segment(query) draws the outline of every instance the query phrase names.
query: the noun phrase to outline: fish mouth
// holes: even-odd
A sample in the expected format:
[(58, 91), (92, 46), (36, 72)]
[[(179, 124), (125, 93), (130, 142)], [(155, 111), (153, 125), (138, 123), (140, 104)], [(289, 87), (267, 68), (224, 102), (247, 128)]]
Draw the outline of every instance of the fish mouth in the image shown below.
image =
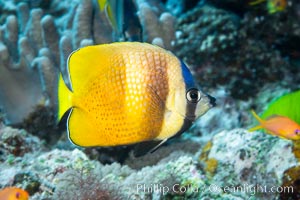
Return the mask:
[[(216, 98), (213, 97), (207, 94), (206, 93), (202, 101), (198, 102), (199, 106), (198, 104), (194, 109), (196, 109), (192, 112), (187, 112), (185, 116), (184, 115), (184, 119), (192, 123), (194, 122), (200, 117), (205, 114), (208, 110), (217, 105), (216, 102)], [(199, 108), (197, 107), (200, 106)]]
[(207, 94), (207, 98), (208, 96), (210, 106), (213, 107), (217, 105), (216, 102), (216, 98), (213, 97)]

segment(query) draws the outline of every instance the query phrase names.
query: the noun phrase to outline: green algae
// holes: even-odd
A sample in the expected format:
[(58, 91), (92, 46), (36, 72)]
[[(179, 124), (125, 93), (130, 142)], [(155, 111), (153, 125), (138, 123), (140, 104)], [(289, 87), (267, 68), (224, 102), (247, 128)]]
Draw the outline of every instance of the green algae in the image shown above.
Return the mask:
[(293, 92), (282, 96), (270, 103), (266, 111), (262, 114), (262, 118), (265, 119), (273, 115), (279, 115), (286, 116), (295, 121), (298, 123), (300, 123), (300, 103), (299, 105), (300, 97), (300, 89), (299, 91)]

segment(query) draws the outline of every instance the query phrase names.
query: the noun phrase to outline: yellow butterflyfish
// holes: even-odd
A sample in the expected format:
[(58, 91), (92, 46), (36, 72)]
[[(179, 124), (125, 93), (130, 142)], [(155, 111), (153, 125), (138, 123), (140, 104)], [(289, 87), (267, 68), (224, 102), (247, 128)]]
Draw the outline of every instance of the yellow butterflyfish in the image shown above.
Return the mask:
[(155, 149), (168, 139), (187, 130), (197, 118), (201, 116), (215, 105), (215, 99), (199, 90), (194, 83), (192, 75), (186, 65), (170, 52), (152, 44), (133, 42), (114, 43), (84, 47), (72, 53), (68, 60), (68, 75), (70, 84), (68, 88), (60, 75), (58, 93), (59, 110), (58, 115), (60, 119), (67, 114), (67, 131), (70, 139), (74, 144), (85, 147), (98, 146), (106, 147), (154, 141), (153, 145), (148, 145), (147, 150)]

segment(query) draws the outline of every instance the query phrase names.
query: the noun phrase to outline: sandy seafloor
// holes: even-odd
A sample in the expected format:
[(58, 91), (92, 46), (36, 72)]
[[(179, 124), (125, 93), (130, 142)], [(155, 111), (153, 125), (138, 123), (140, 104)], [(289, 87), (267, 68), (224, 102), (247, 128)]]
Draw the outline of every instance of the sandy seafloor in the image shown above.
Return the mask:
[[(217, 106), (211, 109), (192, 126), (188, 131), (151, 154), (136, 158), (132, 154), (132, 147), (104, 148), (79, 148), (69, 142), (66, 131), (57, 127), (56, 115), (57, 101), (57, 79), (59, 71), (65, 75), (68, 55), (77, 48), (89, 45), (115, 42), (117, 40), (104, 12), (100, 12), (95, 0), (30, 0), (1, 0), (0, 5), (0, 187), (17, 186), (28, 191), (32, 200), (59, 199), (57, 200), (136, 199), (271, 199), (295, 200), (300, 199), (300, 183), (299, 147), (298, 143), (267, 134), (262, 131), (248, 132), (249, 128), (257, 124), (250, 112), (252, 108), (260, 115), (274, 99), (299, 89), (300, 73), (300, 4), (297, 0), (277, 1), (286, 5), (272, 13), (267, 5), (276, 0), (269, 0), (252, 6), (251, 1), (227, 0), (208, 0), (204, 1), (190, 0), (134, 0), (142, 30), (143, 41), (159, 45), (171, 51), (189, 65), (196, 81), (203, 90), (217, 99)], [(290, 112), (300, 112), (299, 108)]]

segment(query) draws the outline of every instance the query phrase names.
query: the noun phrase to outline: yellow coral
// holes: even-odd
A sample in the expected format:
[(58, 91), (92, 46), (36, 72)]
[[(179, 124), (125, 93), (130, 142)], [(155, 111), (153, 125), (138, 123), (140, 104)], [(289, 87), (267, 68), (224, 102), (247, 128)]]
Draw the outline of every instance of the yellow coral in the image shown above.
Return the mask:
[(205, 163), (206, 165), (205, 170), (207, 174), (207, 175), (212, 176), (215, 174), (218, 164), (218, 161), (214, 158), (211, 158), (207, 159)]
[(203, 148), (201, 153), (199, 157), (199, 160), (200, 164), (203, 164), (203, 168), (205, 171), (207, 177), (210, 178), (215, 174), (218, 164), (218, 163), (217, 159), (213, 158), (208, 158), (209, 153), (213, 145), (211, 141), (209, 141)]
[(212, 147), (212, 143), (210, 140), (203, 148), (201, 153), (199, 157), (199, 161), (202, 162), (200, 161), (204, 161), (208, 159), (208, 155), (210, 151), (210, 150)]

